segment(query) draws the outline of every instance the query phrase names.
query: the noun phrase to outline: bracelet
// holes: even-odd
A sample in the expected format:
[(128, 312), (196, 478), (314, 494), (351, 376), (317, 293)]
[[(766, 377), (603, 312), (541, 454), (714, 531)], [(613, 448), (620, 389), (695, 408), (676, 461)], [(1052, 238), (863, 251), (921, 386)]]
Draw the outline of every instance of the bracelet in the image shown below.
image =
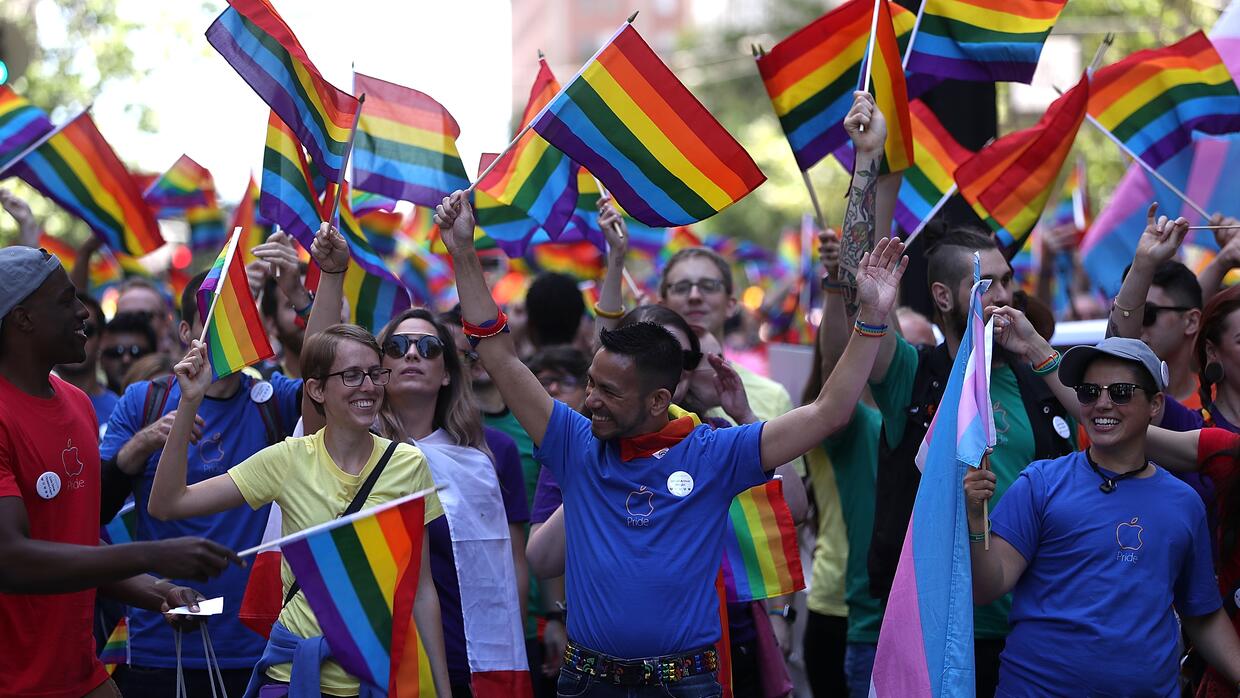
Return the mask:
[(986, 533), (977, 533), (969, 532), (969, 542), (985, 542)]
[(1112, 307), (1113, 309), (1121, 311), (1123, 317), (1127, 318), (1131, 316), (1131, 314), (1137, 310), (1136, 308), (1131, 309), (1120, 306), (1116, 300), (1112, 300)]
[(477, 325), (470, 323), (462, 319), (462, 325), (463, 331), (472, 347), (476, 348), (481, 340), (494, 337), (500, 334), (509, 332), (508, 317), (503, 311), (499, 310), (496, 319)]
[(1042, 362), (1032, 366), (1033, 374), (1040, 376), (1044, 376), (1054, 372), (1058, 369), (1061, 361), (1061, 355), (1058, 351), (1052, 350), (1052, 353)]
[(306, 318), (309, 316), (313, 306), (314, 298), (313, 292), (307, 291), (309, 298), (309, 300), (303, 308), (294, 308), (295, 314), (300, 318)]
[(320, 272), (324, 274), (333, 274), (331, 275), (339, 274), (343, 274), (347, 271), (347, 267), (344, 269), (336, 271), (330, 271), (320, 268)]
[(615, 311), (606, 311), (600, 308), (598, 304), (593, 304), (594, 313), (599, 317), (607, 319), (621, 319), (627, 312), (622, 305), (620, 309)]
[(875, 338), (881, 338), (888, 332), (888, 325), (883, 324), (877, 325), (866, 323), (858, 319), (854, 325), (854, 329), (855, 333), (864, 337)]
[(558, 610), (554, 611), (550, 611), (543, 614), (543, 617), (546, 622), (551, 622), (555, 621), (564, 624), (565, 622), (565, 612)]

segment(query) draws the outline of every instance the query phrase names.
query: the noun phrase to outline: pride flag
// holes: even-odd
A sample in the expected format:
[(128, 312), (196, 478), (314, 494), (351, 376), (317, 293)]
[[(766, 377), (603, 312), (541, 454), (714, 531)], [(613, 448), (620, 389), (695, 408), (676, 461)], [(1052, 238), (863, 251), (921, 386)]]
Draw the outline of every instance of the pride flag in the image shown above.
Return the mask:
[(1240, 92), (1215, 48), (1202, 32), (1198, 31), (1179, 42), (1165, 48), (1139, 51), (1116, 63), (1099, 70), (1093, 75), (1088, 110), (1090, 115), (1151, 167), (1156, 167), (1190, 145), (1193, 131), (1216, 134), (1240, 132)]
[(602, 278), (604, 269), (603, 253), (594, 245), (585, 241), (568, 243), (547, 243), (532, 246), (525, 257), (534, 268), (540, 271), (548, 271), (566, 274), (580, 281), (594, 281)]
[(470, 182), (455, 143), (460, 134), (460, 128), (449, 112), (429, 95), (379, 79), (354, 73), (354, 92), (366, 95), (366, 103), (359, 121), (353, 156), (355, 188), (426, 206), (435, 206), (454, 191), (468, 189)]
[(109, 635), (104, 646), (99, 655), (100, 660), (109, 674), (113, 674), (116, 668), (120, 665), (129, 663), (129, 637), (127, 621), (127, 617), (121, 617), (115, 627)]
[(268, 0), (228, 0), (229, 6), (206, 31), (206, 39), (289, 127), (330, 179), (336, 179), (344, 165), (349, 138), (359, 105), (356, 99), (327, 82), (311, 61), (296, 37)]
[(961, 193), (977, 213), (995, 232), (999, 244), (1007, 250), (1018, 246), (1031, 231), (1041, 215), (1083, 120), (1090, 93), (1090, 81), (1084, 74), (1079, 83), (1052, 103), (1038, 123), (1032, 127), (1004, 136), (976, 154), (957, 168), (955, 179)]
[(348, 243), (352, 260), (345, 274), (344, 283), (344, 296), (348, 303), (349, 321), (377, 334), (392, 317), (412, 306), (408, 292), (388, 268), (383, 259), (368, 242), (360, 224), (352, 212), (346, 190), (339, 209), (339, 230)]
[(958, 407), (937, 411), (917, 459), (923, 471), (882, 624), (872, 676), (870, 696), (874, 698), (903, 698), (907, 696), (972, 696), (975, 688), (973, 609), (973, 595), (965, 502), (961, 482), (967, 467), (977, 467), (988, 444), (994, 444), (993, 416), (989, 397), (990, 327), (982, 328), (982, 295), (989, 282), (980, 280), (980, 259), (976, 256), (968, 322), (940, 405)]
[(907, 66), (909, 72), (953, 79), (987, 82), (1031, 82), (1045, 41), (1068, 0), (925, 0), (920, 24)]
[(650, 226), (687, 225), (709, 217), (744, 197), (766, 179), (747, 152), (714, 118), (662, 62), (630, 24), (625, 23), (534, 121), (534, 130), (598, 178), (629, 215)]
[(242, 234), (235, 229), (228, 245), (222, 249), (202, 283), (196, 297), (198, 305), (199, 317), (205, 319), (205, 336), (212, 370), (216, 380), (220, 379), (274, 355), (249, 286), (242, 258), (235, 252)]
[[(853, 102), (852, 92), (859, 89), (873, 14), (874, 0), (849, 0), (792, 34), (757, 59), (758, 70), (800, 169), (807, 170), (828, 154), (836, 151), (850, 142), (842, 124)], [(915, 22), (915, 15), (898, 5), (889, 5), (892, 26), (900, 53)], [(889, 73), (892, 80), (904, 77), (897, 57), (894, 64), (882, 63), (884, 67), (874, 73), (877, 93), (883, 94), (877, 81), (880, 72)], [(879, 56), (886, 56), (891, 45), (884, 39), (879, 47), (887, 46)], [(888, 145), (893, 142), (894, 131), (889, 131)], [(888, 117), (889, 130), (895, 120)]]
[(84, 112), (64, 125), (44, 142), (12, 165), (17, 175), (68, 212), (86, 222), (93, 232), (115, 252), (142, 257), (165, 243), (155, 219), (144, 201), (134, 179), (98, 130), (88, 113)]
[(1079, 238), (1085, 234), (1090, 224), (1091, 214), (1086, 181), (1086, 165), (1083, 157), (1078, 157), (1076, 163), (1065, 180), (1060, 192), (1058, 202), (1050, 217), (1049, 224), (1054, 226), (1071, 224), (1075, 227)]
[(353, 212), (360, 217), (376, 211), (395, 211), (398, 203), (395, 199), (372, 193), (360, 191), (355, 189), (351, 193), (351, 204)]
[(218, 249), (226, 240), (225, 218), (222, 210), (215, 205), (203, 207), (196, 207), (187, 210), (185, 215), (190, 228), (190, 246), (192, 250), (203, 250)]
[(213, 179), (209, 171), (188, 156), (183, 154), (168, 170), (152, 182), (142, 196), (158, 218), (172, 218), (184, 215), (191, 209), (211, 208), (216, 206), (216, 195)]
[(875, 4), (879, 15), (876, 25), (875, 39), (871, 72), (873, 90), (877, 106), (886, 119), (887, 135), (884, 147), (884, 165), (887, 172), (903, 171), (913, 165), (915, 156), (909, 107), (908, 93), (902, 61), (903, 52), (897, 40), (890, 2), (886, 0), (877, 0)]
[(924, 102), (916, 100), (909, 105), (916, 163), (905, 171), (894, 212), (894, 220), (910, 237), (918, 233), (955, 190), (954, 173), (959, 166), (974, 154), (959, 144), (947, 131)]
[(781, 480), (775, 479), (745, 491), (733, 499), (728, 512), (728, 533), (724, 538), (723, 570), (728, 603), (759, 600), (793, 593), (805, 588), (804, 574), (797, 544), (795, 525), (783, 495)]
[(6, 86), (0, 85), (0, 169), (24, 150), (37, 142), (41, 138), (54, 130), (54, 126), (44, 112)]
[(397, 212), (377, 210), (369, 212), (363, 215), (355, 213), (360, 228), (365, 238), (377, 254), (383, 257), (389, 257), (395, 254), (398, 248), (398, 237), (404, 216)]
[(423, 694), (417, 688), (429, 685), (416, 649), (417, 638), (413, 615), (413, 603), (418, 583), (424, 525), (425, 501), (419, 497), (353, 519), (349, 522), (282, 545), (282, 554), (302, 588), (335, 659), (349, 674), (389, 695), (434, 695), (434, 690)]
[(430, 252), (424, 244), (410, 251), (399, 263), (399, 278), (411, 295), (413, 303), (423, 306), (438, 308), (450, 307), (456, 303), (456, 290), (452, 271), (447, 262)]
[(259, 220), (257, 213), (259, 202), (259, 189), (251, 176), (242, 198), (235, 209), (228, 229), (234, 230), (238, 227), (242, 227), (242, 238), (238, 245), (238, 252), (242, 254), (243, 264), (247, 265), (256, 259), (252, 252), (253, 248), (265, 241), (271, 232), (269, 226)]
[[(517, 257), (525, 254), (531, 244), (550, 242), (551, 238), (531, 216), (518, 207), (504, 204), (485, 191), (476, 188), (473, 194), (473, 201), (476, 224), (476, 231), (483, 231), (490, 240), (510, 257)], [(479, 168), (480, 173), (493, 161), (499, 157), (496, 153), (481, 153)]]
[(314, 237), (324, 219), (318, 192), (312, 184), (309, 167), (301, 145), (289, 128), (273, 110), (269, 115), (268, 127), (264, 150), (262, 180), (258, 207), (261, 215), (276, 224), (299, 241), (303, 248), (309, 250)]
[(130, 502), (122, 507), (111, 521), (101, 528), (100, 538), (109, 544), (113, 545), (133, 542), (137, 539), (136, 534), (136, 528), (137, 520), (134, 503)]
[[(123, 280), (122, 270), (117, 261), (106, 249), (100, 249), (91, 257), (88, 279), (92, 291)], [(39, 232), (38, 246), (58, 257), (67, 274), (72, 275), (77, 263), (77, 250), (65, 240), (51, 236), (45, 232)]]
[(688, 226), (678, 226), (666, 229), (665, 237), (660, 256), (664, 264), (673, 256), (681, 250), (703, 246), (703, 240)]

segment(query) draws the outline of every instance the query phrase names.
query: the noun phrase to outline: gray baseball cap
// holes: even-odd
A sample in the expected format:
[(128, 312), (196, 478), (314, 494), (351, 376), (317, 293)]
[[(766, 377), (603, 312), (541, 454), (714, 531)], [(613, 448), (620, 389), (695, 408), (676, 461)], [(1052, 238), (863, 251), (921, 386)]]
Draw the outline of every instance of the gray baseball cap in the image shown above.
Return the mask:
[(1137, 363), (1144, 367), (1154, 381), (1155, 385), (1159, 391), (1164, 391), (1169, 383), (1169, 375), (1167, 365), (1158, 358), (1149, 346), (1140, 340), (1120, 337), (1108, 337), (1095, 346), (1075, 346), (1064, 354), (1058, 372), (1059, 379), (1065, 386), (1075, 387), (1083, 381), (1085, 370), (1094, 359), (1103, 356), (1108, 356)]
[(61, 267), (60, 259), (44, 250), (23, 246), (0, 247), (0, 327), (11, 310), (32, 295), (54, 271)]

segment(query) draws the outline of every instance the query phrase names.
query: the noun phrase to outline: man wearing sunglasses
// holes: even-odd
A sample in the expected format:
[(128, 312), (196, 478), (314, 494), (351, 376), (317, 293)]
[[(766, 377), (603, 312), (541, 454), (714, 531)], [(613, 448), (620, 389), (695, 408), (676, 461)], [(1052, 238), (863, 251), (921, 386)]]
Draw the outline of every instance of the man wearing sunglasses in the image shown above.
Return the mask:
[(1032, 463), (1023, 471), (986, 519), (984, 505), (995, 493), (995, 474), (972, 468), (964, 478), (975, 602), (981, 604), (1012, 592), (1011, 631), (1001, 658), (999, 689), (1004, 695), (1178, 695), (1181, 626), (1195, 649), (1235, 686), (1240, 680), (1240, 641), (1223, 609), (1214, 577), (1211, 538), (1204, 507), (1193, 489), (1146, 459), (1146, 431), (1161, 409), (1167, 382), (1166, 365), (1140, 340), (1112, 337), (1093, 347), (1075, 347), (1064, 355), (1057, 376), (1075, 391), (1091, 447), (1057, 459)]
[(158, 349), (157, 335), (146, 313), (127, 312), (117, 314), (105, 325), (101, 328), (98, 346), (100, 364), (104, 371), (110, 389), (120, 394), (125, 377), (133, 363)]

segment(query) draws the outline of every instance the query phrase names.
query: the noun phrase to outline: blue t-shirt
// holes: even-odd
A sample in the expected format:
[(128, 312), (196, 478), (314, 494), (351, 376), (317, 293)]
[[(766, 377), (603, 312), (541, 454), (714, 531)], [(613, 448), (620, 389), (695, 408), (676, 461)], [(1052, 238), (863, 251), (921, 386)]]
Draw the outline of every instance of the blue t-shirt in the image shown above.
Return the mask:
[(544, 439), (534, 455), (561, 484), (565, 506), (566, 554), (566, 593), (569, 637), (595, 651), (626, 659), (666, 655), (710, 647), (721, 637), (715, 581), (720, 567), (729, 504), (738, 493), (768, 481), (760, 460), (761, 423), (719, 430), (703, 425), (662, 455), (621, 462), (617, 443), (600, 441), (591, 434), (590, 420), (556, 400)]
[(1189, 617), (1209, 614), (1222, 607), (1213, 572), (1209, 532), (1201, 500), (1191, 488), (1159, 468), (1152, 477), (1124, 479), (1110, 495), (1099, 491), (1100, 480), (1082, 451), (1055, 460), (1033, 462), (1017, 478), (990, 516), (994, 533), (1012, 545), (1029, 563), (1015, 586), (1010, 618), (1012, 629), (1001, 657), (998, 696), (1178, 695), (1179, 630), (1172, 610)]
[[(206, 422), (199, 443), (188, 446), (187, 479), (189, 485), (226, 472), (269, 444), (259, 406), (250, 395), (256, 380), (243, 374), (238, 392), (229, 399), (204, 398), (197, 414)], [(164, 523), (148, 515), (147, 506), (161, 450), (151, 455), (143, 474), (136, 483), (136, 540), (150, 541), (186, 536), (200, 536), (239, 551), (260, 544), (270, 507), (255, 511), (244, 505), (220, 514)], [(265, 647), (265, 640), (241, 624), (237, 617), (250, 569), (230, 565), (223, 574), (205, 583), (187, 580), (172, 580), (200, 591), (207, 598), (224, 597), (224, 614), (210, 619), (209, 628), (212, 645), (222, 669), (252, 668)], [(129, 613), (131, 663), (138, 666), (171, 668), (176, 666), (173, 633), (160, 614), (134, 608)], [(149, 382), (143, 381), (129, 386), (112, 414), (100, 451), (103, 459), (114, 458), (126, 442), (142, 429), (143, 410)], [(270, 380), (284, 433), (290, 436), (300, 414), (300, 382), (275, 373)], [(182, 649), (183, 665), (197, 669), (207, 668), (200, 633), (185, 634)], [(163, 413), (177, 409), (180, 396), (179, 385), (173, 380)]]
[(95, 411), (100, 431), (101, 441), (106, 432), (106, 426), (110, 418), (112, 412), (119, 401), (119, 397), (115, 393), (108, 389), (104, 388), (100, 393), (89, 396)]

